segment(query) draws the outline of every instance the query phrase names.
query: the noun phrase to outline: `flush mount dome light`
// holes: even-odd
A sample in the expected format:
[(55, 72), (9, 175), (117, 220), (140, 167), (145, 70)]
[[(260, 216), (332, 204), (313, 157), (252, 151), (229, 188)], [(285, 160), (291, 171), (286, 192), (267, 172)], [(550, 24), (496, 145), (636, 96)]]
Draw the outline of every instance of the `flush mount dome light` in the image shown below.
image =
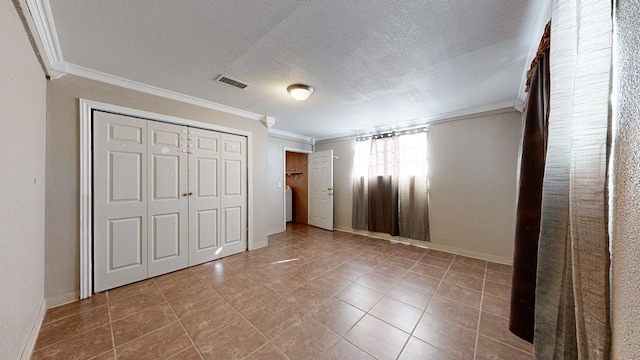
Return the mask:
[(288, 87), (287, 90), (294, 99), (300, 101), (306, 100), (314, 91), (314, 89), (310, 86), (302, 84), (293, 84)]

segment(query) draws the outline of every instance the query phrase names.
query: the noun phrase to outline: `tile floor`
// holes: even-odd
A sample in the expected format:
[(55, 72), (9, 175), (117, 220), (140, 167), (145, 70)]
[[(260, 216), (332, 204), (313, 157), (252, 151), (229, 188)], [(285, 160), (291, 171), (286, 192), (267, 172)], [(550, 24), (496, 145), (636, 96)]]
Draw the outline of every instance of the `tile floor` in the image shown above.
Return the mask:
[(532, 359), (532, 346), (508, 332), (508, 322), (511, 267), (470, 258), (336, 231), (330, 232), (302, 225), (289, 225), (286, 232), (269, 236), (269, 247), (244, 253), (94, 295), (88, 299), (48, 310), (37, 341), (32, 359), (376, 359)]

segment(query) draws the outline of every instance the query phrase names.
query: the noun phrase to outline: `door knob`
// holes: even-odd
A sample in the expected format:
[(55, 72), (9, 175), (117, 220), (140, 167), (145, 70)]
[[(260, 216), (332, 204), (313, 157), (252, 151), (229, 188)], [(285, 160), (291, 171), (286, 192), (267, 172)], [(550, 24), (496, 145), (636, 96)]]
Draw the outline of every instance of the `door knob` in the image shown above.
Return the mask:
[(186, 196), (185, 197), (189, 195), (188, 193), (183, 193), (182, 196)]
[(330, 191), (333, 190), (333, 187), (328, 187), (329, 192)]

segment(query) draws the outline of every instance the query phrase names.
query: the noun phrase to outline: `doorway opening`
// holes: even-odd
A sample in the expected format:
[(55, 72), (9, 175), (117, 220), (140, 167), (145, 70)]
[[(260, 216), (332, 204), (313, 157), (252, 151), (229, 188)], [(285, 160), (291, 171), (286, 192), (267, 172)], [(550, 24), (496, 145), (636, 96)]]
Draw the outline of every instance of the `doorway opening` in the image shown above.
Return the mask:
[[(308, 224), (308, 152), (296, 150), (285, 149), (285, 185), (286, 183), (285, 194), (285, 225), (290, 222), (304, 224)], [(290, 188), (291, 201), (289, 204), (288, 194)]]

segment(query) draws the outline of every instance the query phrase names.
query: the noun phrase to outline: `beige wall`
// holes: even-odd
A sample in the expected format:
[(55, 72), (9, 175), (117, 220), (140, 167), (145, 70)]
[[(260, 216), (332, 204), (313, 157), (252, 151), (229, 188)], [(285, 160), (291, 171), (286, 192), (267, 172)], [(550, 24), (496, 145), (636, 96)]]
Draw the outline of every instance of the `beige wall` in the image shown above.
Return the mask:
[(315, 150), (320, 151), (334, 149), (334, 160), (334, 228), (339, 229), (351, 229), (352, 209), (352, 171), (354, 158), (355, 142), (353, 139), (339, 139), (335, 140), (321, 141), (316, 143)]
[(511, 262), (512, 257), (515, 222), (517, 162), (522, 128), (522, 115), (514, 110), (506, 113), (482, 116), (435, 125), (429, 130), (430, 231), (432, 243), (500, 257)]
[[(430, 225), (431, 242), (429, 246), (440, 249), (501, 262), (510, 263), (512, 258), (515, 223), (516, 185), (516, 168), (521, 134), (522, 114), (516, 111), (511, 110), (480, 114), (433, 125), (429, 131)], [(351, 229), (351, 172), (353, 161), (354, 139), (339, 139), (317, 142), (316, 150), (333, 149), (339, 159), (334, 161), (335, 207), (335, 228)]]
[(46, 174), (47, 178), (46, 197), (46, 237), (45, 260), (46, 277), (45, 296), (60, 301), (66, 300), (79, 290), (79, 165), (80, 161), (79, 138), (79, 98), (83, 98), (126, 107), (252, 132), (253, 146), (253, 189), (254, 203), (249, 205), (249, 211), (254, 211), (254, 238), (248, 240), (259, 246), (267, 243), (267, 223), (263, 215), (267, 208), (267, 187), (263, 180), (267, 175), (267, 129), (261, 122), (152, 95), (146, 94), (75, 76), (68, 75), (60, 79), (49, 82), (47, 89), (47, 109)]
[(639, 1), (618, 0), (614, 33), (615, 38), (614, 71), (613, 98), (615, 139), (613, 152), (612, 201), (611, 207), (612, 221), (612, 268), (613, 272), (612, 293), (612, 307), (613, 319), (612, 331), (613, 359), (640, 359), (640, 353), (640, 219), (640, 60), (638, 56), (640, 49), (640, 33), (638, 29), (638, 15), (640, 11)]
[(0, 47), (2, 51), (0, 58), (0, 121), (2, 129), (2, 140), (0, 144), (0, 210), (0, 288), (4, 294), (0, 298), (0, 359), (19, 359), (28, 342), (33, 326), (39, 326), (39, 317), (44, 298), (44, 249), (45, 165), (44, 161), (45, 149), (46, 87), (45, 75), (33, 51), (23, 26), (11, 1), (0, 1)]
[(269, 134), (268, 141), (268, 176), (267, 181), (268, 185), (268, 210), (264, 217), (268, 220), (268, 233), (271, 234), (281, 232), (285, 230), (284, 206), (285, 174), (285, 149), (289, 150), (310, 151), (314, 148), (309, 142), (302, 140), (274, 134)]

